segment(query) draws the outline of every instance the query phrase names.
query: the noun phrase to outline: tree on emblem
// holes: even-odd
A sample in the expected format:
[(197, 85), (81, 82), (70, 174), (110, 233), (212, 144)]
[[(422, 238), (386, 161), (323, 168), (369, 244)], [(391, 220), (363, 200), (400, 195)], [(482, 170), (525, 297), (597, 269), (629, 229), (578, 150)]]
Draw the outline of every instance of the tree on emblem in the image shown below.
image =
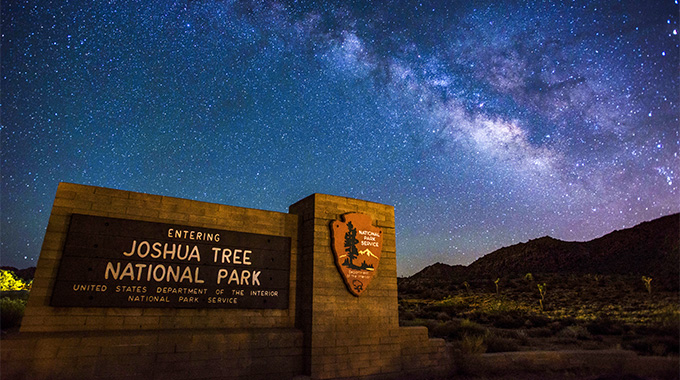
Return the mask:
[(353, 260), (357, 258), (359, 254), (356, 245), (359, 242), (356, 237), (357, 231), (354, 227), (351, 222), (347, 222), (348, 231), (345, 235), (345, 244), (344, 242), (345, 251), (348, 256), (343, 265), (348, 267), (352, 269), (359, 269), (355, 264), (354, 266)]

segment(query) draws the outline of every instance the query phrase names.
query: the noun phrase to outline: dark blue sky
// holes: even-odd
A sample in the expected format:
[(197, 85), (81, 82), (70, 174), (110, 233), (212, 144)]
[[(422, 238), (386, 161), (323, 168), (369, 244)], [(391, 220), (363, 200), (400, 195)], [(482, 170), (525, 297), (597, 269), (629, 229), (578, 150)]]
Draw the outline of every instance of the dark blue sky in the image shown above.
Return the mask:
[(2, 103), (1, 263), (22, 268), (36, 264), (57, 185), (63, 181), (285, 212), (290, 204), (314, 192), (359, 198), (396, 206), (398, 274), (409, 275), (436, 261), (463, 265), (494, 249), (546, 235), (565, 240), (586, 240), (679, 210), (679, 159), (678, 6), (676, 1), (494, 1), (291, 2), (193, 1), (9, 1), (2, 4)]

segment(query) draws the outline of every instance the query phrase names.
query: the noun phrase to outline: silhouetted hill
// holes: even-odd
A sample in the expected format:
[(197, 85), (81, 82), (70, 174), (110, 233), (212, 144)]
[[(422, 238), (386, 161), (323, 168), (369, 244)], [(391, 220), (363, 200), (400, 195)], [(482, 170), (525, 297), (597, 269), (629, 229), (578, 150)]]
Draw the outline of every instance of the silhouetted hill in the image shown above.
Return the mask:
[(530, 273), (632, 275), (645, 275), (654, 277), (657, 284), (661, 282), (668, 287), (677, 288), (680, 271), (680, 214), (673, 214), (623, 230), (618, 230), (588, 242), (566, 242), (547, 236), (499, 249), (480, 258), (468, 266), (454, 266), (438, 263), (427, 267), (409, 278), (409, 280), (439, 280), (436, 282), (460, 282), (476, 278), (492, 278)]
[(472, 263), (467, 269), (472, 273), (478, 274), (491, 273), (496, 276), (500, 276), (512, 274), (566, 272), (578, 271), (591, 255), (587, 248), (586, 243), (576, 242), (566, 242), (548, 236), (507, 247), (502, 248), (484, 256)]
[(411, 277), (414, 278), (420, 279), (431, 278), (448, 278), (464, 276), (468, 273), (468, 267), (461, 265), (455, 265), (453, 266), (437, 262), (439, 263), (434, 264), (427, 267)]

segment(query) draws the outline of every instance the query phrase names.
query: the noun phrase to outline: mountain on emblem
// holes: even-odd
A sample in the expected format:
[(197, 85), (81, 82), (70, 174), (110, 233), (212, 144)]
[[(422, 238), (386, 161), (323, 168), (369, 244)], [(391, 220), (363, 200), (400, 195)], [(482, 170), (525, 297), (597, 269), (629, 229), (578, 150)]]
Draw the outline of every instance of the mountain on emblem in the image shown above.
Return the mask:
[(374, 276), (379, 264), (382, 246), (382, 229), (373, 226), (370, 216), (359, 213), (349, 213), (342, 216), (342, 221), (338, 220), (331, 222), (332, 247), (335, 258), (336, 265), (350, 292), (356, 296), (360, 295), (368, 286)]

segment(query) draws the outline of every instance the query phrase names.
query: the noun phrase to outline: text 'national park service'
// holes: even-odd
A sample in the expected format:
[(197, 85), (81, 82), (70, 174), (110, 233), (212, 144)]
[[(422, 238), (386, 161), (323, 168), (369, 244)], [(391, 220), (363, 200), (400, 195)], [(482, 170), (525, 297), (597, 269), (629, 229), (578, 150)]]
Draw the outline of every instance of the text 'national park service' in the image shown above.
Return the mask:
[(290, 255), (290, 238), (285, 237), (198, 228), (119, 219), (80, 215), (75, 214), (72, 219), (51, 302), (52, 306), (130, 307), (255, 308), (287, 308), (288, 302)]

